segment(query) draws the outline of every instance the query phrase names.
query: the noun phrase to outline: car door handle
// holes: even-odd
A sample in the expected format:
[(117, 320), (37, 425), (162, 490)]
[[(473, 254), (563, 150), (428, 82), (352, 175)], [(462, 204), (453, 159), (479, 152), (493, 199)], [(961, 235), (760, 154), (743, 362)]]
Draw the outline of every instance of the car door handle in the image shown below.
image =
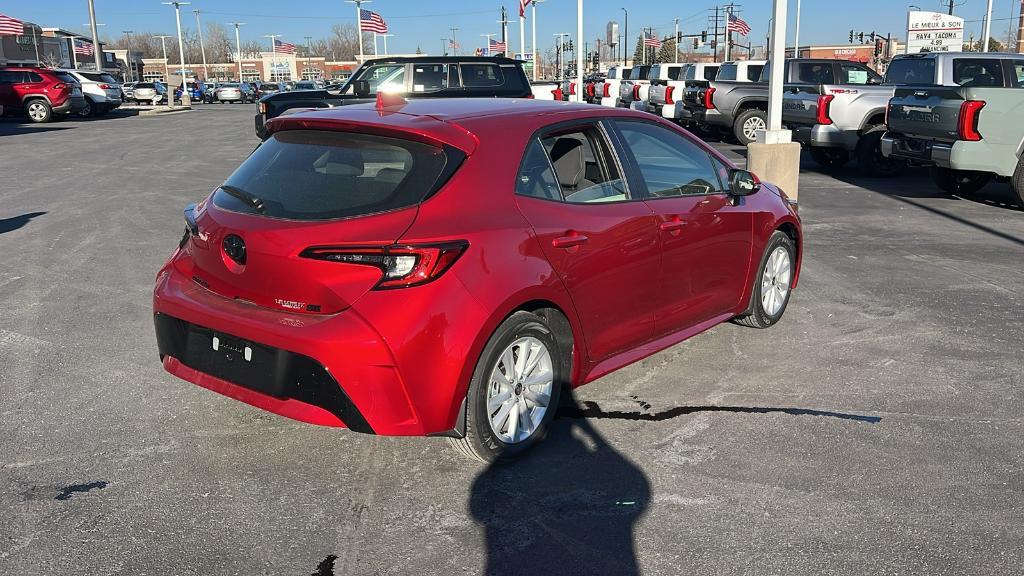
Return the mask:
[(685, 226), (686, 222), (682, 220), (677, 216), (675, 216), (670, 219), (660, 223), (659, 228), (663, 231), (674, 232), (678, 232)]
[(557, 248), (567, 249), (577, 247), (587, 242), (589, 237), (578, 234), (572, 234), (565, 236), (556, 238), (552, 240), (552, 245)]

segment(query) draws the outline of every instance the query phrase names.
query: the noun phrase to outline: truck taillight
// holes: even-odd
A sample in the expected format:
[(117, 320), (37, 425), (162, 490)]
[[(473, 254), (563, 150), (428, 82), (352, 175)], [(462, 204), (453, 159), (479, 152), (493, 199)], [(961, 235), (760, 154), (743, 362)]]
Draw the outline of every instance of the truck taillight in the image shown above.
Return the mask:
[(665, 104), (670, 105), (674, 105), (673, 94), (674, 90), (674, 86), (667, 86), (665, 90), (665, 97), (664, 95)]
[(817, 124), (830, 125), (833, 123), (829, 114), (831, 101), (836, 97), (830, 94), (828, 95), (820, 95), (817, 100), (817, 107), (816, 120)]
[(570, 82), (569, 87), (569, 94), (571, 95), (575, 95), (576, 93), (576, 83), (574, 82)]
[(586, 92), (588, 96), (593, 97), (595, 94), (595, 84), (592, 82), (587, 84), (586, 88)]
[(635, 100), (639, 100), (640, 98), (640, 86), (639, 84), (635, 84), (632, 88), (632, 99)]
[(983, 138), (978, 130), (978, 126), (980, 119), (980, 112), (986, 106), (986, 101), (965, 101), (961, 106), (958, 122), (958, 131), (959, 139), (967, 141), (979, 141)]
[(610, 97), (610, 86), (607, 82), (603, 84), (603, 94), (602, 94), (604, 98)]
[(378, 267), (384, 274), (374, 290), (410, 287), (428, 283), (436, 279), (449, 269), (468, 247), (468, 241), (455, 241), (441, 244), (414, 245), (406, 246), (400, 245), (377, 247), (315, 247), (304, 250), (300, 256), (305, 258)]
[(716, 90), (715, 88), (710, 87), (705, 90), (703, 97), (704, 108), (709, 109), (716, 109), (713, 101), (713, 95)]

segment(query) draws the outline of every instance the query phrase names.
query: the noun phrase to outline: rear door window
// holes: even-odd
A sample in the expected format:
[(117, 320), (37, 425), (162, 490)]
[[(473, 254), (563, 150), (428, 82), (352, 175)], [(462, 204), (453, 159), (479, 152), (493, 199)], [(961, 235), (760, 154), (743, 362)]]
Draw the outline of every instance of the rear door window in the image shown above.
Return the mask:
[(968, 87), (1000, 87), (1004, 86), (1003, 74), (1001, 61), (992, 59), (968, 58), (958, 58), (953, 60), (953, 82), (961, 86)]
[(725, 64), (720, 67), (717, 79), (724, 81), (732, 81), (737, 80), (737, 65), (732, 63), (728, 64)]
[(504, 74), (499, 66), (495, 64), (483, 63), (479, 64), (461, 64), (460, 68), (462, 83), (466, 88), (483, 87), (491, 87), (502, 86), (504, 83)]
[(757, 82), (761, 76), (764, 66), (765, 65), (750, 65), (747, 69), (747, 73), (746, 77), (748, 81), (753, 82)]
[(1014, 87), (1024, 87), (1024, 60), (1015, 60), (1010, 63), (1010, 68), (1012, 72), (1012, 80), (1015, 82)]
[(448, 69), (456, 67), (445, 64), (413, 64), (412, 88), (413, 92), (432, 92), (449, 88), (451, 74)]
[(866, 67), (858, 64), (847, 64), (845, 63), (840, 65), (840, 83), (844, 84), (865, 85), (871, 83), (878, 83), (880, 79), (878, 75)]
[(573, 203), (603, 203), (628, 200), (630, 196), (603, 132), (596, 124), (577, 127), (559, 129), (533, 141), (528, 148), (521, 166), (516, 187), (517, 194)]
[(802, 62), (797, 64), (797, 73), (800, 82), (811, 84), (835, 84), (835, 77), (832, 62)]
[(324, 220), (372, 214), (412, 206), (424, 200), (438, 186), (448, 164), (460, 162), (461, 152), (397, 138), (354, 133), (295, 130), (276, 133), (259, 147), (228, 179), (224, 185), (259, 199), (264, 209), (259, 210), (250, 202), (234, 196), (223, 188), (217, 190), (213, 198), (215, 204), (225, 209), (270, 217), (300, 220)]

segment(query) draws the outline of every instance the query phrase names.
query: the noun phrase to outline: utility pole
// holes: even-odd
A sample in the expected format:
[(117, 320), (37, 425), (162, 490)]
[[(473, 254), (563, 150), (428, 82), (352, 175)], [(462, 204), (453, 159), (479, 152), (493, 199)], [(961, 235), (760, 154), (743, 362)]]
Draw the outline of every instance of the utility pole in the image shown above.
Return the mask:
[(204, 74), (204, 81), (208, 79), (209, 75), (202, 32), (200, 20), (200, 10), (194, 8), (193, 13), (195, 14), (197, 25), (197, 31), (200, 44)]
[(369, 3), (373, 0), (343, 0), (347, 3), (353, 3), (356, 9), (357, 29), (358, 33), (359, 55), (359, 63), (362, 64), (364, 60), (363, 47), (363, 42), (361, 22), (361, 3)]
[(271, 72), (270, 77), (271, 82), (277, 82), (282, 81), (278, 75), (277, 67), (276, 50), (276, 37), (280, 36), (280, 34), (269, 34), (263, 36), (271, 38), (272, 56), (272, 68)]
[(309, 73), (311, 58), (311, 40), (312, 36), (305, 36), (307, 43), (306, 69), (304, 72), (303, 76), (307, 76)]
[(732, 16), (733, 5), (731, 4), (726, 6), (726, 20), (725, 43), (724, 61), (728, 62), (732, 60), (731, 48), (732, 40), (732, 33), (729, 27), (729, 20)]
[[(174, 2), (163, 2), (164, 5), (173, 5), (175, 9), (178, 37), (181, 71), (181, 79), (184, 84), (185, 80), (185, 67), (183, 45), (180, 17), (180, 5), (190, 5), (190, 2), (172, 1)], [(183, 90), (181, 100), (183, 107), (190, 107), (191, 103), (189, 94), (187, 90)], [(173, 100), (173, 90), (169, 90), (168, 100)]]
[(954, 0), (948, 0), (948, 15), (953, 15), (954, 5)]
[(583, 73), (583, 59), (585, 55), (585, 51), (579, 51), (579, 42), (583, 41), (584, 27), (584, 7), (583, 0), (577, 0), (577, 34), (575, 47), (576, 63), (576, 102), (583, 102), (584, 96)]
[(158, 35), (156, 37), (161, 39), (161, 43), (164, 61), (165, 75), (164, 77), (165, 83), (169, 78), (168, 60), (167, 56), (165, 40), (168, 38), (172, 38), (174, 36), (166, 35)]
[(794, 58), (800, 58), (800, 45), (799, 41), (800, 33), (801, 7), (801, 0), (796, 0), (796, 10), (795, 33), (795, 43)]
[(123, 34), (125, 34), (127, 41), (127, 45), (126, 62), (129, 79), (129, 81), (135, 81), (131, 57), (131, 34), (134, 32), (131, 30), (122, 30)]
[(714, 38), (712, 43), (713, 47), (713, 51), (714, 61), (718, 63), (718, 51), (719, 25), (719, 8), (717, 5), (714, 10), (715, 10), (714, 23), (715, 27)]
[(501, 20), (497, 21), (502, 25), (502, 41), (506, 47), (505, 51), (506, 57), (508, 54), (508, 22), (506, 10), (504, 6), (502, 6), (501, 11)]
[(88, 0), (88, 8), (93, 45), (94, 51), (93, 49), (94, 60), (97, 72), (102, 72), (102, 50), (98, 35), (94, 4), (94, 0)]
[(622, 50), (623, 54), (623, 67), (626, 67), (628, 58), (627, 48), (624, 42), (628, 40), (628, 10), (622, 8), (623, 12), (625, 13), (623, 37), (623, 44)]
[(986, 15), (983, 28), (983, 52), (989, 52), (989, 47), (990, 43), (993, 0), (988, 0)]
[(447, 50), (446, 50), (449, 40), (448, 38), (441, 38), (442, 47), (441, 56), (446, 56), (447, 54)]
[(457, 27), (453, 27), (449, 29), (452, 33), (451, 39), (453, 52), (457, 57), (459, 50), (458, 52), (457, 31), (460, 29)]
[(247, 24), (240, 22), (232, 22), (231, 24), (234, 26), (236, 39), (236, 54), (238, 73), (238, 79), (240, 83), (242, 80), (242, 56), (240, 43), (240, 39), (239, 26)]

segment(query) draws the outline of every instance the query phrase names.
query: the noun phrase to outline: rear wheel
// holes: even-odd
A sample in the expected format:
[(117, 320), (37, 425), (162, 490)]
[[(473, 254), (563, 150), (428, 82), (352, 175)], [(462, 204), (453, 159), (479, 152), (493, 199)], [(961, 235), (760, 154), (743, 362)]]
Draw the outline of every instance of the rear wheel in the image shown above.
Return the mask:
[(950, 194), (970, 195), (976, 193), (988, 183), (992, 176), (990, 173), (984, 172), (961, 170), (955, 170), (936, 166), (931, 168), (930, 172), (934, 183), (943, 191)]
[(859, 163), (869, 176), (880, 177), (895, 176), (904, 170), (907, 166), (905, 162), (895, 158), (882, 156), (880, 142), (886, 130), (884, 126), (869, 130), (862, 135), (857, 145), (856, 154)]
[(1019, 161), (1012, 177), (1011, 186), (1017, 197), (1017, 201), (1021, 208), (1024, 208), (1024, 158), (1019, 160)]
[(89, 98), (85, 98), (85, 107), (78, 111), (77, 114), (80, 117), (89, 117), (95, 115), (96, 109), (94, 104)]
[(33, 123), (45, 123), (50, 121), (52, 117), (52, 108), (47, 101), (40, 99), (35, 99), (28, 102), (26, 109), (28, 117)]
[(756, 134), (758, 130), (765, 130), (767, 125), (767, 113), (759, 109), (747, 109), (740, 113), (736, 119), (734, 125), (734, 134), (739, 143), (743, 145), (748, 145), (756, 140)]
[(849, 153), (846, 149), (838, 148), (810, 147), (810, 156), (822, 167), (832, 169), (841, 167), (848, 163), (850, 159)]
[(543, 438), (556, 410), (562, 381), (562, 353), (546, 319), (528, 312), (516, 312), (502, 323), (488, 341), (475, 368), (466, 398), (466, 429), (464, 438), (450, 440), (452, 445), (465, 456), (486, 462), (514, 460)]
[(795, 246), (792, 239), (786, 233), (776, 230), (770, 238), (763, 255), (753, 286), (751, 303), (747, 313), (734, 319), (735, 323), (754, 328), (767, 328), (778, 322), (784, 314), (791, 294), (791, 286), (795, 265)]

